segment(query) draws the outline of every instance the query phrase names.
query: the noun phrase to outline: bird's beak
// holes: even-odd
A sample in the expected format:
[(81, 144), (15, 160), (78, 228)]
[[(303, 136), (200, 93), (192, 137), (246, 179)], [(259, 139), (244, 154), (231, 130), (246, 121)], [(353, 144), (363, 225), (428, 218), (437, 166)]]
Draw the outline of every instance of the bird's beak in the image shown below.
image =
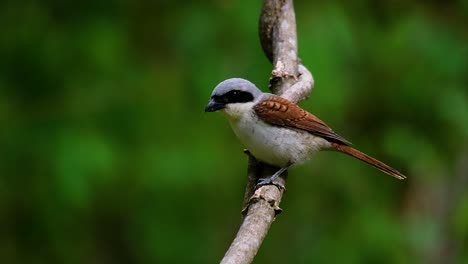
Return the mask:
[(212, 98), (208, 103), (205, 108), (205, 112), (214, 112), (223, 109), (225, 106), (225, 104), (217, 102), (215, 102)]

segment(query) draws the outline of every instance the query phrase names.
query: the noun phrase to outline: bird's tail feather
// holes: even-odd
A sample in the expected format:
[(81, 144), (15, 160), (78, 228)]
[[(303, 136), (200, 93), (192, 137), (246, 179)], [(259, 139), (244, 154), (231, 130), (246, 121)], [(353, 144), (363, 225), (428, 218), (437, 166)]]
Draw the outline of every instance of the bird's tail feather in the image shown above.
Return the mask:
[(334, 149), (341, 152), (358, 159), (378, 169), (383, 172), (396, 178), (401, 180), (406, 178), (406, 176), (391, 167), (380, 161), (364, 153), (363, 153), (356, 149), (350, 146), (343, 145), (337, 144), (335, 143), (333, 147), (334, 147)]

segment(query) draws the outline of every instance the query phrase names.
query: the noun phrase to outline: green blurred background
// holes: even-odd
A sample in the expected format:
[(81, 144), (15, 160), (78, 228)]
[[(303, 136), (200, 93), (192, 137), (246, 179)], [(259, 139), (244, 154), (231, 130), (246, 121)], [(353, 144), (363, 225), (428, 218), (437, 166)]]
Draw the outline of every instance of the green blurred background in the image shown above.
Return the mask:
[[(204, 107), (214, 86), (227, 77), (245, 77), (266, 91), (271, 66), (261, 51), (256, 25), (262, 1), (243, 0), (205, 1), (44, 1), (20, 0), (0, 4), (0, 221), (0, 258), (2, 263), (215, 263), (220, 260), (238, 228), (246, 174), (246, 156), (226, 121), (220, 114), (204, 114)], [(358, 148), (388, 163), (409, 176), (407, 181), (398, 181), (344, 155), (329, 152), (319, 153), (311, 163), (291, 169), (286, 193), (282, 205), (284, 212), (273, 225), (254, 263), (468, 263), (468, 1), (319, 1), (295, 0), (300, 57), (314, 75), (316, 84), (310, 98), (300, 104), (321, 118)]]

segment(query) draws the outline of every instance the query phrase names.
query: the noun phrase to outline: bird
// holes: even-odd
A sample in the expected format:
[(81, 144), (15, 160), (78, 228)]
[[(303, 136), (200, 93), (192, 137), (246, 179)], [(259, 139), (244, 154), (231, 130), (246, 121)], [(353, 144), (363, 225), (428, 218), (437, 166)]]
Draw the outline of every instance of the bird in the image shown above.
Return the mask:
[(401, 180), (407, 178), (402, 173), (382, 162), (354, 148), (351, 143), (336, 133), (324, 122), (314, 115), (303, 109), (296, 104), (280, 96), (263, 92), (250, 81), (240, 78), (231, 78), (221, 82), (215, 87), (205, 108), (205, 112), (221, 112), (228, 120), (232, 129), (240, 141), (255, 158), (267, 164), (281, 168), (270, 177), (261, 179), (257, 184), (257, 188), (264, 185), (276, 185), (275, 180), (292, 165), (299, 165), (311, 159), (314, 154), (320, 151), (329, 150), (341, 152), (364, 162), (385, 173)]

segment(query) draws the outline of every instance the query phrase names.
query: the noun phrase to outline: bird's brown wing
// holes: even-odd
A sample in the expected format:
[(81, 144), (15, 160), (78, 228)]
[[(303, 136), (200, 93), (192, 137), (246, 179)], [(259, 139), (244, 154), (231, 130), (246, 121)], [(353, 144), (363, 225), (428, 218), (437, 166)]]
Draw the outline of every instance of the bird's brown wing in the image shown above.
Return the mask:
[(254, 106), (254, 110), (261, 120), (267, 123), (274, 125), (286, 127), (306, 131), (314, 135), (322, 137), (331, 142), (343, 145), (351, 145), (351, 143), (337, 134), (321, 120), (312, 114), (308, 112), (286, 99), (275, 95), (271, 95)]
[(390, 175), (399, 179), (404, 179), (406, 176), (382, 162), (374, 158), (351, 147), (351, 143), (337, 134), (322, 121), (315, 116), (301, 108), (295, 104), (281, 97), (275, 95), (271, 95), (254, 106), (254, 110), (261, 120), (269, 124), (306, 131), (314, 135), (324, 138), (332, 143), (332, 149), (342, 152), (367, 163), (376, 168)]

